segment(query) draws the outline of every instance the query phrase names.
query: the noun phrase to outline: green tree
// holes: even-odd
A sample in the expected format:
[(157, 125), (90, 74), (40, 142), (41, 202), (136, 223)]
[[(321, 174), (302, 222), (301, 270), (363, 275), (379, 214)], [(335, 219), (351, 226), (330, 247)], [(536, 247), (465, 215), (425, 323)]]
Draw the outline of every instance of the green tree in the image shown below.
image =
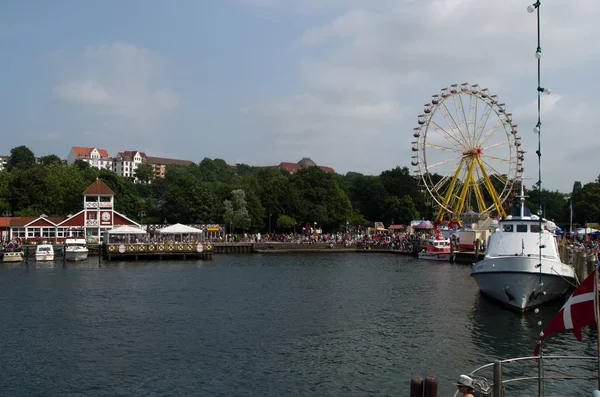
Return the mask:
[(294, 218), (291, 217), (287, 215), (280, 215), (277, 219), (277, 228), (282, 231), (289, 231), (294, 225)]
[(155, 168), (151, 163), (147, 162), (143, 162), (136, 167), (134, 174), (135, 178), (136, 178), (143, 183), (149, 183), (154, 178), (155, 172)]
[(87, 162), (81, 159), (76, 159), (73, 164), (82, 171), (88, 168), (90, 168), (90, 164)]
[(19, 146), (11, 149), (10, 153), (10, 157), (7, 163), (7, 169), (11, 170), (14, 168), (22, 170), (26, 170), (32, 167), (36, 164), (36, 160), (34, 155), (32, 151), (26, 146)]
[(62, 161), (57, 155), (51, 154), (52, 155), (43, 156), (39, 159), (39, 163), (43, 164), (44, 165), (49, 165), (53, 163), (57, 163), (61, 164), (63, 163)]
[(251, 225), (251, 219), (246, 206), (245, 191), (242, 189), (236, 189), (231, 192), (232, 199), (223, 201), (224, 209), (224, 220), (230, 224), (232, 230), (237, 227), (241, 227), (245, 230)]

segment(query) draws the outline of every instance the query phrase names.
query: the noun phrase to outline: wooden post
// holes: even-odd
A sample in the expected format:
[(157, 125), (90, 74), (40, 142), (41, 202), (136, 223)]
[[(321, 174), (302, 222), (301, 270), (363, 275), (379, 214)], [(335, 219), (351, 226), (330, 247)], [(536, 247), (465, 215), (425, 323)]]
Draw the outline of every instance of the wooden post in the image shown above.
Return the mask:
[(424, 387), (424, 397), (437, 397), (437, 388), (438, 384), (437, 381), (437, 377), (433, 376), (429, 376), (425, 378)]
[(410, 397), (423, 397), (423, 380), (421, 377), (417, 376), (413, 376), (410, 381)]

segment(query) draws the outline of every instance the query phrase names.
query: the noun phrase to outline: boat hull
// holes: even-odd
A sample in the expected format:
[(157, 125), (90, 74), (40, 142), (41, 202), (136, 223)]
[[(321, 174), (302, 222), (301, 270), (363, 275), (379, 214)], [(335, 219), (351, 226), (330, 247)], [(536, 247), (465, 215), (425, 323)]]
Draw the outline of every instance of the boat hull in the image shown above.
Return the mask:
[(3, 263), (15, 263), (22, 262), (23, 260), (23, 252), (5, 252), (3, 255), (2, 259)]
[(449, 262), (451, 258), (451, 254), (449, 252), (447, 253), (442, 252), (438, 253), (433, 253), (421, 252), (423, 253), (419, 253), (418, 258), (423, 260), (440, 261), (445, 261)]
[(36, 261), (42, 262), (46, 261), (53, 261), (54, 259), (54, 254), (36, 254)]
[(65, 253), (65, 260), (68, 261), (83, 261), (87, 259), (88, 255), (88, 250), (83, 251), (72, 251), (66, 250)]
[[(539, 258), (523, 256), (504, 256), (502, 257), (487, 257), (483, 260), (473, 265), (471, 276), (476, 280), (481, 293), (514, 309), (521, 312), (528, 311), (542, 304), (565, 296), (569, 289), (575, 282), (575, 273), (572, 267), (555, 260), (542, 258), (542, 268), (536, 267), (539, 263)], [(540, 278), (544, 285), (540, 286)]]

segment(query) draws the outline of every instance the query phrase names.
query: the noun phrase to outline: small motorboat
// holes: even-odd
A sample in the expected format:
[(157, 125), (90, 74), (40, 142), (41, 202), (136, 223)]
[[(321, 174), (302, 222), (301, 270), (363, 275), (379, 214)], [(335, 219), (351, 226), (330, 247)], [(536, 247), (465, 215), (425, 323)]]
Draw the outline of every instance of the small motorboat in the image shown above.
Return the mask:
[(65, 242), (65, 253), (64, 251), (66, 261), (82, 261), (87, 259), (89, 251), (85, 239), (66, 239)]
[(50, 244), (39, 244), (36, 248), (36, 261), (53, 261), (54, 259), (54, 250), (52, 245)]
[(23, 251), (11, 251), (9, 252), (4, 252), (2, 258), (2, 262), (5, 263), (17, 263), (22, 262), (24, 258)]

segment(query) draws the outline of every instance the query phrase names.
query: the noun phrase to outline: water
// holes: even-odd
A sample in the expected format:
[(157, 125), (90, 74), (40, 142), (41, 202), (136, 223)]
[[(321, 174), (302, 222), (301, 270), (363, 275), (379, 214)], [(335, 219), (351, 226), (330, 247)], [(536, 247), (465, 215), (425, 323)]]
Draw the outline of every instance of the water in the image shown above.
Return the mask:
[[(456, 389), (452, 383), (457, 376), (493, 359), (531, 355), (538, 335), (537, 316), (512, 313), (480, 297), (468, 266), (431, 263), (397, 255), (361, 254), (284, 254), (215, 256), (211, 262), (104, 263), (99, 267), (97, 259), (75, 264), (0, 266), (0, 363), (0, 395), (7, 396), (391, 396), (408, 395), (410, 376), (438, 375), (440, 396), (452, 396)], [(595, 333), (586, 330), (581, 344), (568, 332), (551, 337), (545, 354), (595, 355)], [(586, 382), (565, 394), (587, 396), (595, 382)], [(544, 321), (548, 322), (561, 305), (545, 308)], [(596, 367), (579, 363), (575, 367)]]

